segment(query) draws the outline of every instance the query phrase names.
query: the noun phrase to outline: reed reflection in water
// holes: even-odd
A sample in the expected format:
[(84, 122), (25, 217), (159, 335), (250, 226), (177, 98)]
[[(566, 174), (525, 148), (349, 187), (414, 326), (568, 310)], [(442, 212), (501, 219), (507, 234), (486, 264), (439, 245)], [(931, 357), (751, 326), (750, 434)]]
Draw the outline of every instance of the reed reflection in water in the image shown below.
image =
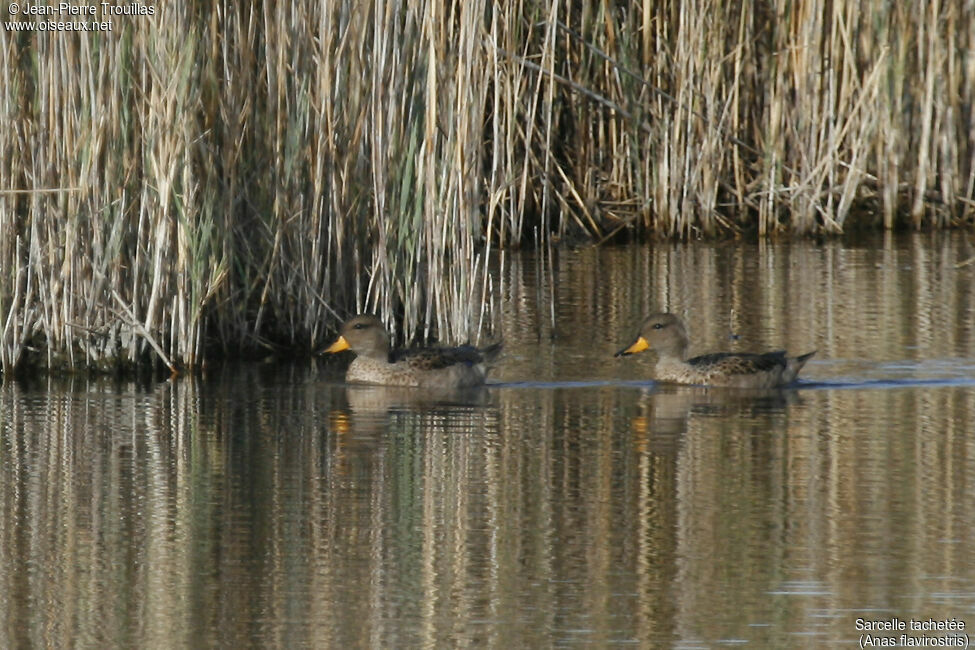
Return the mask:
[[(481, 391), (449, 394), (344, 386), (330, 367), (233, 367), (208, 377), (145, 386), (111, 381), (5, 382), (0, 390), (0, 642), (4, 647), (121, 645), (134, 646), (406, 647), (600, 645), (627, 643), (647, 647), (835, 647), (856, 641), (855, 618), (954, 618), (975, 624), (975, 462), (971, 276), (962, 239), (894, 241), (878, 250), (795, 245), (744, 254), (720, 247), (582, 252), (558, 260), (554, 329), (530, 257), (508, 266), (498, 312), (507, 352), (496, 370), (496, 383)], [(652, 384), (652, 359), (626, 364), (610, 357), (620, 338), (650, 305), (693, 313), (692, 337), (703, 348), (820, 348), (800, 389), (749, 394)]]

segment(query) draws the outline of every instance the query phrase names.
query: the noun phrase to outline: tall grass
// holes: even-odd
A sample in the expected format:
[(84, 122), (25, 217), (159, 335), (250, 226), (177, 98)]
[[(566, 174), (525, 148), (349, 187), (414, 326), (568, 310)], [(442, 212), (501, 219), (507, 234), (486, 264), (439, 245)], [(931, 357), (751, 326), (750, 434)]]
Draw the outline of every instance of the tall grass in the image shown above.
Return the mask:
[(338, 320), (356, 311), (380, 312), (401, 339), (475, 340), (489, 320), (494, 286), (485, 264), (494, 249), (533, 244), (545, 251), (560, 239), (602, 241), (624, 234), (683, 238), (734, 233), (833, 233), (864, 225), (927, 227), (971, 222), (975, 186), (973, 104), (975, 16), (956, 3), (929, 3), (922, 13), (896, 3), (752, 1), (734, 5), (706, 0), (630, 3), (516, 0), (406, 3), (297, 0), (253, 5), (227, 2), (158, 5), (155, 17), (113, 17), (113, 32), (102, 34), (0, 32), (0, 363), (5, 372), (25, 363), (85, 368), (154, 358), (173, 368), (200, 365), (213, 350), (229, 354), (282, 346), (310, 349), (327, 338)]

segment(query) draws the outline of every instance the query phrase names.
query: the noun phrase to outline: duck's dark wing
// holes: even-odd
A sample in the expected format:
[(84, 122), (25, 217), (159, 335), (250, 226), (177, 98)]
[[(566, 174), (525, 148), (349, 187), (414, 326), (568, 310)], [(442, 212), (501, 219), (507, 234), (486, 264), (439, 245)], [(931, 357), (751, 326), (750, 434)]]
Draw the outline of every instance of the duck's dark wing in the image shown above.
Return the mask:
[(484, 362), (484, 356), (478, 348), (468, 345), (446, 348), (418, 348), (393, 351), (390, 355), (390, 363), (402, 362), (420, 370), (436, 370), (459, 364), (472, 365)]
[(715, 353), (703, 355), (689, 359), (688, 364), (702, 371), (709, 371), (716, 370), (726, 375), (743, 374), (752, 374), (773, 371), (780, 368), (784, 368), (787, 362), (785, 350), (760, 354), (742, 353)]

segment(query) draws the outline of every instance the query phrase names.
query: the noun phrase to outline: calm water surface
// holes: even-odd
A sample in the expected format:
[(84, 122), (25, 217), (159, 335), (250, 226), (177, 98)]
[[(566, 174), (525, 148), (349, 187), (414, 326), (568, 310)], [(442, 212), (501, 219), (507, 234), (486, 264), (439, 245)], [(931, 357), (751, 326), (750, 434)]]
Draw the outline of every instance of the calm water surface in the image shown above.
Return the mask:
[[(956, 620), (971, 634), (975, 623), (975, 267), (972, 241), (958, 234), (876, 240), (866, 244), (678, 245), (560, 252), (547, 276), (531, 256), (510, 257), (496, 274), (490, 315), (507, 348), (487, 389), (454, 395), (344, 386), (340, 368), (317, 361), (298, 367), (245, 366), (155, 385), (81, 380), (2, 384), (0, 396), (0, 647), (542, 647), (583, 645), (676, 648), (851, 648), (861, 641), (856, 621)], [(613, 359), (643, 314), (653, 309), (675, 310), (688, 320), (695, 351), (788, 348), (793, 354), (818, 349), (799, 388), (759, 394), (658, 386), (651, 381), (652, 355)]]

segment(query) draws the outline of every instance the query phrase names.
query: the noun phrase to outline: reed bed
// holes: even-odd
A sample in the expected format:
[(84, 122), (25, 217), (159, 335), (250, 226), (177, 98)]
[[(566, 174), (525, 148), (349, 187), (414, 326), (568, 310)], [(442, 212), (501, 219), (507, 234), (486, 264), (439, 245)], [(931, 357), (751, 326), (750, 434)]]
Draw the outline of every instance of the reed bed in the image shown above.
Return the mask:
[(22, 365), (76, 368), (111, 367), (153, 359), (173, 369), (200, 366), (209, 356), (285, 348), (311, 350), (325, 340), (341, 318), (358, 311), (380, 312), (400, 339), (475, 340), (489, 323), (495, 288), (485, 263), (496, 249), (530, 245), (546, 251), (557, 241), (606, 241), (623, 236), (687, 238), (733, 234), (836, 233), (863, 226), (941, 227), (971, 223), (975, 185), (973, 103), (975, 15), (960, 3), (927, 3), (923, 12), (903, 3), (837, 1), (577, 3), (525, 0), (409, 3), (294, 0), (280, 3), (196, 3), (157, 5), (153, 17), (113, 16), (112, 32), (93, 34), (0, 30), (0, 363), (5, 373)]

